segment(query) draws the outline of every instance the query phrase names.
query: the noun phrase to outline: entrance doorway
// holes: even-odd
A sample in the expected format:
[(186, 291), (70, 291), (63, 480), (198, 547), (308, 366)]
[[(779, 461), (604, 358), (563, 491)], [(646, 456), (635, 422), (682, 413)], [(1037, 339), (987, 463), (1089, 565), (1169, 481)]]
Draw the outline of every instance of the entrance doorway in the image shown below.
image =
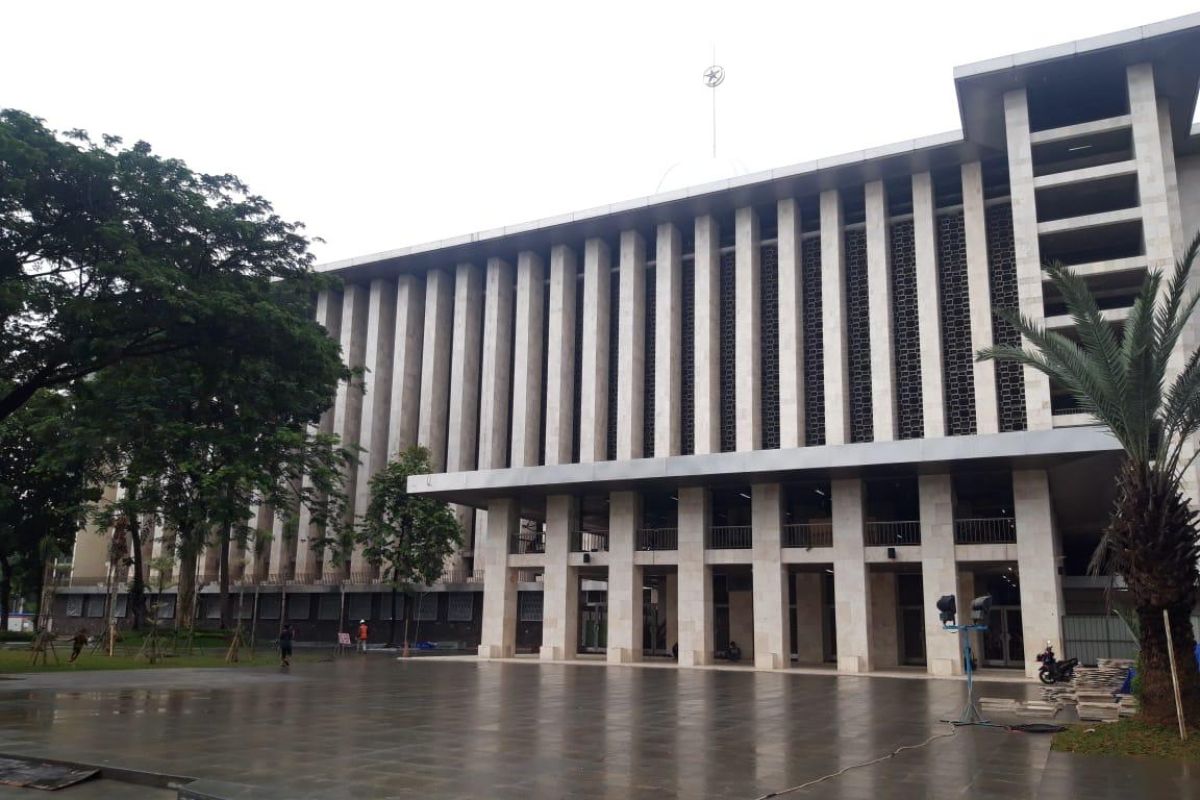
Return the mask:
[(988, 666), (996, 667), (1019, 668), (1024, 666), (1025, 659), (1022, 628), (1021, 611), (1019, 606), (993, 606), (989, 615), (988, 630), (983, 633), (983, 663)]
[(643, 598), (643, 646), (644, 656), (670, 656), (673, 642), (669, 641), (668, 632), (668, 584), (667, 575), (646, 575), (644, 579)]
[(588, 591), (580, 592), (580, 598), (579, 653), (606, 653), (607, 617), (607, 591)]

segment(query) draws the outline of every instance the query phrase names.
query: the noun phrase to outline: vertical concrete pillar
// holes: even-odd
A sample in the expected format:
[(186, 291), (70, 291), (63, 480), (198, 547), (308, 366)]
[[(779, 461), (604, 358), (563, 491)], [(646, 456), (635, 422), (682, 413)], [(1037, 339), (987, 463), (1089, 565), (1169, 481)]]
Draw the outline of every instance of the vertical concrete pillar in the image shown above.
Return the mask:
[[(346, 284), (343, 290), (342, 321), (340, 339), (343, 357), (351, 369), (363, 369), (366, 365), (366, 341), (368, 337), (368, 318), (371, 292), (369, 286), (358, 284)], [(364, 396), (364, 378), (360, 376), (339, 384), (334, 407), (334, 432), (345, 446), (352, 448), (365, 444), (361, 439)], [(356, 490), (358, 474), (363, 468), (353, 461), (347, 468), (345, 482), (348, 499), (346, 513), (348, 519), (353, 520), (358, 514)], [(356, 548), (349, 564), (335, 564), (332, 558), (326, 561), (324, 571), (326, 577), (344, 574), (348, 568), (362, 568), (361, 552)]]
[(413, 275), (400, 275), (396, 281), (391, 400), (387, 451), (390, 458), (417, 443), (418, 423), (420, 412), (423, 338), (424, 332), (425, 286), (421, 277)]
[(666, 640), (665, 644), (668, 650), (678, 645), (678, 573), (667, 573), (664, 585), (662, 611), (666, 626)]
[[(919, 507), (921, 530), (922, 577), (927, 670), (930, 674), (943, 676), (961, 674), (963, 670), (958, 639), (943, 630), (936, 604), (941, 596), (955, 593), (958, 576), (953, 527), (953, 497), (951, 476), (944, 474), (919, 476)], [(959, 608), (969, 609), (969, 598), (960, 598)]]
[(918, 304), (918, 316), (924, 432), (926, 438), (946, 436), (941, 335), (940, 285), (937, 262), (936, 213), (931, 174), (925, 172), (912, 175), (914, 231), (914, 244), (916, 267), (916, 283), (922, 299)]
[(752, 531), (754, 646), (754, 661), (757, 669), (784, 669), (790, 665), (791, 640), (788, 584), (788, 572), (781, 560), (783, 514), (783, 492), (780, 483), (757, 484), (752, 487)]
[(1054, 524), (1047, 473), (1044, 469), (1013, 471), (1013, 486), (1019, 579), (1026, 674), (1030, 677), (1036, 676), (1038, 664), (1032, 658), (1048, 641), (1057, 653), (1062, 653), (1062, 619), (1064, 607), (1060, 569), (1061, 560)]
[(277, 509), (271, 520), (271, 537), (269, 563), (267, 578), (272, 581), (282, 581), (294, 578), (295, 564), (297, 548), (296, 536), (288, 532), (285, 517)]
[(575, 359), (581, 357), (575, 351), (577, 272), (577, 260), (574, 251), (563, 245), (557, 245), (551, 250), (549, 293), (549, 319), (547, 341), (546, 431), (545, 464), (550, 465), (570, 463), (573, 455), (573, 443)]
[[(1044, 322), (1042, 267), (1038, 234), (1029, 116), (1026, 91), (1018, 88), (1004, 94), (1004, 105), (1019, 308), (1020, 314), (1037, 324)], [(1028, 430), (1045, 430), (1052, 428), (1049, 379), (1041, 373), (1031, 368), (1025, 368), (1024, 376)]]
[[(299, 509), (298, 546), (296, 552), (294, 573), (297, 578), (304, 580), (313, 580), (320, 576), (320, 563), (323, 552), (313, 549), (309, 542), (318, 538), (322, 532), (313, 524), (311, 513), (306, 506), (301, 505)], [(329, 290), (322, 290), (318, 295), (316, 312), (317, 322), (323, 326), (331, 337), (340, 340), (342, 317), (343, 298), (340, 292)], [(330, 409), (323, 414), (317, 428), (322, 433), (328, 434), (334, 432), (334, 410)], [(313, 485), (311, 479), (305, 475), (302, 479), (302, 489), (311, 490)]]
[(1154, 80), (1153, 65), (1147, 62), (1127, 67), (1127, 76), (1134, 155), (1137, 164), (1139, 199), (1142, 216), (1147, 268), (1170, 274), (1173, 269), (1178, 243), (1172, 239), (1172, 205), (1169, 198), (1162, 133), (1160, 129), (1159, 106)]
[(489, 502), (486, 516), (487, 528), (482, 547), (484, 566), (484, 597), (481, 639), (477, 654), (482, 658), (506, 658), (514, 655), (517, 614), (517, 572), (508, 568), (507, 562), (510, 536), (518, 531), (519, 519), (519, 503), (512, 498), (500, 498)]
[(646, 255), (644, 238), (635, 230), (626, 230), (620, 236), (618, 348), (617, 381), (616, 459), (624, 460), (642, 457), (644, 442), (645, 322)]
[(785, 198), (777, 202), (777, 224), (778, 292), (779, 406), (780, 446), (785, 449), (803, 446), (805, 442), (804, 412), (803, 327), (801, 316), (802, 298), (802, 264), (801, 213), (798, 205), (793, 198)]
[(844, 245), (843, 216), (838, 190), (825, 190), (820, 196), (822, 264), (822, 327), (824, 347), (824, 384), (826, 439), (828, 446), (850, 442), (849, 383), (844, 267)]
[[(480, 432), (478, 469), (498, 469), (508, 467), (509, 407), (513, 383), (513, 331), (514, 290), (512, 265), (502, 259), (490, 258), (487, 263), (484, 321), (482, 343), (480, 405)], [(540, 380), (540, 358), (536, 365), (528, 365)]]
[(645, 444), (655, 457), (662, 458), (681, 454), (682, 319), (681, 315), (682, 293), (682, 252), (680, 229), (670, 222), (658, 225), (656, 240), (655, 317), (655, 426), (655, 442)]
[(576, 569), (568, 564), (570, 531), (578, 515), (578, 502), (575, 497), (566, 495), (551, 495), (546, 500), (546, 553), (543, 583), (543, 636), (540, 655), (543, 660), (574, 659), (578, 648), (579, 592), (579, 579)]
[(794, 575), (795, 585), (796, 628), (795, 635), (797, 659), (800, 664), (818, 664), (824, 662), (824, 633), (825, 605), (823, 601), (821, 584), (822, 576), (820, 572), (799, 572)]
[[(481, 270), (472, 264), (464, 263), (456, 266), (449, 383), (449, 402), (446, 457), (446, 472), (472, 471), (477, 467), (480, 409), (481, 355), (482, 318), (484, 286)], [(463, 535), (463, 551), (473, 551), (476, 512), (468, 506), (452, 506)], [(447, 569), (452, 570), (461, 565), (461, 554), (457, 554), (447, 561)]]
[[(365, 356), (367, 371), (364, 376), (365, 391), (361, 398), (361, 416), (360, 445), (366, 452), (360, 454), (361, 464), (357, 470), (354, 507), (356, 518), (363, 518), (370, 501), (369, 482), (372, 476), (387, 463), (388, 452), (389, 420), (391, 401), (396, 290), (389, 280), (375, 279), (370, 282), (368, 302)], [(360, 546), (355, 548), (352, 564), (352, 573), (368, 569)]]
[(895, 572), (885, 571), (868, 571), (870, 593), (872, 632), (872, 668), (877, 670), (897, 667), (899, 663), (899, 648), (897, 594), (897, 576)]
[(839, 672), (860, 673), (872, 670), (871, 643), (871, 612), (868, 577), (864, 546), (864, 492), (862, 480), (857, 478), (832, 480), (832, 523), (838, 667)]
[(545, 270), (541, 256), (531, 251), (524, 251), (518, 254), (515, 332), (513, 360), (513, 382), (512, 445), (511, 462), (513, 467), (535, 466), (539, 464), (541, 445), (543, 374), (542, 370), (544, 315)]
[(643, 660), (643, 568), (634, 563), (636, 533), (641, 517), (641, 498), (637, 492), (620, 491), (610, 494), (608, 606), (607, 659), (609, 663), (629, 663)]
[(759, 217), (751, 206), (737, 209), (735, 216), (735, 292), (736, 296), (735, 343), (735, 397), (736, 447), (740, 452), (761, 449), (761, 342), (760, 307), (761, 249)]
[(608, 245), (601, 239), (594, 238), (586, 240), (584, 259), (584, 286), (581, 387), (580, 440), (580, 463), (586, 463), (605, 460), (607, 448), (609, 363), (610, 287), (611, 256)]
[(711, 504), (708, 490), (700, 488), (682, 488), (678, 490), (679, 504), (678, 531), (678, 585), (677, 608), (678, 641), (679, 649), (678, 662), (680, 666), (699, 666), (711, 664), (713, 651), (712, 580), (710, 571), (705, 562), (705, 540), (711, 521)]
[(871, 388), (873, 435), (875, 441), (890, 441), (896, 439), (897, 399), (894, 374), (893, 326), (891, 317), (892, 301), (888, 230), (888, 206), (884, 181), (871, 181), (864, 188), (869, 297)]
[[(992, 321), (984, 196), (981, 163), (976, 161), (964, 164), (961, 169), (963, 198), (969, 311), (970, 316), (972, 353), (993, 344)], [(973, 373), (975, 400), (976, 430), (980, 435), (999, 432), (999, 419), (996, 368), (994, 361), (974, 362)]]
[(423, 316), (422, 361), (419, 406), (418, 443), (429, 449), (431, 466), (436, 473), (446, 470), (447, 429), (452, 342), (454, 325), (454, 277), (448, 270), (432, 269), (425, 276), (425, 306)]
[(694, 272), (694, 349), (695, 367), (694, 390), (694, 454), (720, 453), (720, 394), (719, 339), (720, 262), (718, 225), (712, 216), (706, 215), (695, 219)]

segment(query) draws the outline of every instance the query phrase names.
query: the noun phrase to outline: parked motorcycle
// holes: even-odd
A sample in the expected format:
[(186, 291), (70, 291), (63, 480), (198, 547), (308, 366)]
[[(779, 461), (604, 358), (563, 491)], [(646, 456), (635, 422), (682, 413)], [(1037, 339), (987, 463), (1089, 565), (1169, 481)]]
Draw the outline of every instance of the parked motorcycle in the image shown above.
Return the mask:
[(1041, 683), (1049, 685), (1061, 682), (1070, 682), (1074, 676), (1074, 670), (1078, 663), (1078, 659), (1073, 658), (1062, 661), (1056, 660), (1052, 646), (1048, 642), (1046, 649), (1035, 658), (1041, 663), (1038, 674)]

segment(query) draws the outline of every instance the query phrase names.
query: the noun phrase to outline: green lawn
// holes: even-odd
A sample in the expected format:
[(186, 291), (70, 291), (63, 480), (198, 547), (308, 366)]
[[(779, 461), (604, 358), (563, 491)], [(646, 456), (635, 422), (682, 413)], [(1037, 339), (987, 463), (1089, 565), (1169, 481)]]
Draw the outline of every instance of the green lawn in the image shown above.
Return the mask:
[(1054, 750), (1090, 754), (1149, 756), (1200, 763), (1200, 732), (1190, 731), (1187, 742), (1180, 741), (1177, 728), (1150, 726), (1135, 720), (1122, 720), (1115, 723), (1101, 723), (1072, 725), (1064, 732), (1055, 735), (1052, 746)]
[[(67, 664), (71, 650), (70, 642), (55, 642), (58, 658), (57, 665), (53, 654), (48, 654), (49, 665), (32, 665), (32, 651), (26, 648), (16, 649), (8, 648), (0, 649), (0, 674), (92, 670), (148, 669), (197, 667), (252, 667), (277, 666), (279, 662), (278, 652), (268, 645), (258, 647), (254, 659), (251, 660), (249, 648), (243, 647), (240, 652), (240, 661), (230, 664), (225, 661), (226, 645), (216, 644), (211, 646), (193, 647), (192, 655), (184, 655), (182, 646), (178, 655), (167, 654), (153, 664), (136, 656), (140, 645), (132, 645), (125, 641), (119, 645), (114, 656), (108, 657), (103, 650), (93, 653), (89, 644), (75, 664)], [(328, 658), (327, 654), (314, 654), (293, 655), (292, 663), (313, 662)]]

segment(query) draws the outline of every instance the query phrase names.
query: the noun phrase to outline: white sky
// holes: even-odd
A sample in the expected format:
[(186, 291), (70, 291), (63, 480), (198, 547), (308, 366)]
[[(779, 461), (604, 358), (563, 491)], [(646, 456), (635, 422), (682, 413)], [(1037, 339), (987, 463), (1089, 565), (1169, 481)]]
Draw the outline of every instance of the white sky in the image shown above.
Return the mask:
[(706, 156), (710, 147), (710, 99), (700, 76), (715, 52), (729, 75), (719, 97), (719, 151), (754, 171), (959, 128), (951, 68), (960, 64), (1153, 22), (1193, 12), (1194, 2), (1163, 0), (1093, 3), (1015, 0), (985, 2), (668, 2), (404, 2), (60, 2), (5, 3), (0, 61), (0, 106), (24, 109), (62, 130), (75, 127), (149, 141), (158, 153), (182, 158), (199, 171), (235, 173), (325, 243), (314, 248), (321, 261), (364, 254), (651, 194), (672, 163)]

